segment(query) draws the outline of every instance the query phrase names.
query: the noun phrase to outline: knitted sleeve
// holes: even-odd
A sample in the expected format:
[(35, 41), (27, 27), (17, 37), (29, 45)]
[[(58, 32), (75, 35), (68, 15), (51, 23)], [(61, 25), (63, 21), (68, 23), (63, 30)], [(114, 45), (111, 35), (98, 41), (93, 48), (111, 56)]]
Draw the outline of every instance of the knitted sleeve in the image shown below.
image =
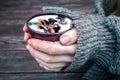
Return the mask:
[(114, 31), (112, 31), (112, 28), (104, 25), (106, 21), (105, 22), (105, 18), (104, 15), (96, 14), (87, 14), (80, 12), (74, 12), (64, 8), (58, 7), (44, 7), (43, 10), (45, 13), (51, 13), (49, 12), (54, 13), (52, 12), (57, 13), (67, 15), (72, 17), (73, 18), (73, 22), (78, 31), (78, 34), (77, 49), (74, 59), (70, 66), (69, 66), (64, 70), (67, 71), (75, 71), (79, 69), (89, 60), (91, 55), (94, 51), (98, 49), (102, 51), (114, 52), (114, 48), (115, 46), (114, 41), (115, 43), (114, 38), (115, 38), (114, 35)]
[[(101, 51), (97, 50), (93, 52), (98, 54), (94, 54), (95, 59), (93, 60), (95, 60), (95, 64), (88, 70), (86, 74), (83, 74), (85, 75), (81, 78), (84, 78), (81, 80), (119, 80), (118, 77), (119, 77), (118, 75), (120, 75), (120, 17), (114, 16), (115, 15), (111, 15), (106, 18), (106, 22), (105, 25), (113, 28), (112, 30), (114, 31), (116, 35), (113, 37), (115, 37), (115, 41), (114, 45), (116, 45), (114, 52), (104, 51), (105, 50)], [(110, 74), (115, 75), (116, 75), (118, 76), (113, 76), (111, 77), (109, 76)]]
[[(116, 37), (115, 30), (114, 32), (113, 27), (109, 26), (106, 25), (106, 20), (104, 16), (103, 15), (95, 14), (89, 14), (91, 15), (87, 15), (81, 20), (75, 20), (74, 22), (76, 27), (78, 31), (79, 38), (78, 39), (77, 54), (76, 53), (73, 63), (66, 69), (71, 70), (76, 69), (76, 70), (80, 69), (80, 67), (84, 65), (88, 60), (92, 58), (94, 54), (99, 54), (96, 52), (97, 53), (93, 52), (98, 50), (102, 53), (103, 52), (107, 53), (104, 55), (110, 55), (115, 52), (116, 48), (115, 50), (116, 44), (114, 43), (116, 43), (115, 39)], [(102, 66), (106, 66), (106, 65), (108, 61), (104, 62), (104, 57), (105, 59), (107, 58), (103, 55), (102, 54), (100, 58), (102, 65)]]
[(114, 29), (116, 33), (116, 52), (114, 53), (110, 62), (109, 70), (112, 74), (116, 74), (120, 75), (120, 17), (119, 17), (112, 15), (108, 17), (107, 18), (107, 23), (108, 21), (107, 25), (110, 26), (114, 27)]

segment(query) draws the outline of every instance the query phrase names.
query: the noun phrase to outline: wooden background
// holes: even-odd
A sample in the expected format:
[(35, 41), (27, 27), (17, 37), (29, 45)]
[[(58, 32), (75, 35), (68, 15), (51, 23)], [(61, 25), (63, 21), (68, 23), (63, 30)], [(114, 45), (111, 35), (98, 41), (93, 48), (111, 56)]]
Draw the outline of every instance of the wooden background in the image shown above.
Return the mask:
[(78, 10), (87, 12), (91, 12), (94, 11), (93, 6), (94, 8), (93, 1), (95, 0), (0, 0), (0, 80), (71, 80), (75, 79), (73, 80), (79, 80), (80, 76), (83, 72), (79, 73), (64, 73), (60, 72), (56, 73), (52, 72), (48, 72), (41, 68), (40, 68), (36, 62), (26, 50), (25, 48), (25, 44), (23, 41), (23, 34), (22, 29), (24, 24), (27, 20), (27, 19), (35, 14), (40, 13), (43, 6), (59, 6), (67, 8), (73, 10)]

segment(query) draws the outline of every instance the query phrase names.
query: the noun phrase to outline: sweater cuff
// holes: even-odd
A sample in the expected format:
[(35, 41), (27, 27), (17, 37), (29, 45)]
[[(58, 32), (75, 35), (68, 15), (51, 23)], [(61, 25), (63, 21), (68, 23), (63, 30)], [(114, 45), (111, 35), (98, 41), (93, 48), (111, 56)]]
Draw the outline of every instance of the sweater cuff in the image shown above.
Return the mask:
[(104, 16), (102, 16), (102, 15), (98, 17), (98, 15), (94, 16), (96, 15), (92, 15), (86, 14), (88, 15), (83, 15), (85, 16), (79, 19), (80, 20), (76, 20), (72, 23), (74, 23), (76, 28), (77, 28), (78, 32), (78, 36), (77, 47), (77, 51), (75, 55), (74, 59), (72, 63), (66, 70), (69, 71), (74, 71), (78, 70), (90, 59), (90, 55), (92, 54), (95, 49), (99, 48), (99, 43), (100, 45), (99, 40), (99, 31), (98, 26), (99, 28), (104, 26), (101, 25), (104, 23)]
[(108, 16), (107, 19), (107, 24), (105, 25), (112, 26), (115, 32), (116, 36), (116, 43), (117, 41), (116, 45), (117, 44), (116, 48), (117, 46), (117, 51), (119, 51), (120, 49), (120, 17), (114, 16), (116, 15), (110, 15), (112, 16)]
[(110, 66), (108, 67), (110, 72), (110, 73), (120, 75), (120, 51), (116, 52), (118, 53), (114, 53), (116, 54), (112, 56), (112, 60), (110, 62)]
[(94, 52), (98, 50), (102, 52), (106, 51), (107, 53), (111, 53), (115, 51), (115, 35), (112, 27), (109, 27), (105, 25), (106, 23), (106, 17), (103, 15), (95, 14), (91, 15), (87, 14), (89, 15), (84, 15), (84, 17), (78, 20), (76, 20), (73, 22), (75, 25), (78, 31), (78, 38), (77, 45), (78, 43), (77, 50), (77, 51), (75, 55), (74, 59), (72, 63), (66, 70), (69, 71), (75, 71), (80, 69), (86, 62), (94, 57), (93, 55), (98, 53)]
[(114, 29), (116, 33), (116, 52), (114, 53), (113, 54), (112, 60), (110, 62), (110, 66), (107, 67), (109, 67), (109, 71), (113, 74), (117, 74), (120, 75), (120, 17), (114, 16), (116, 15), (112, 15), (107, 17), (107, 23), (108, 21), (107, 25), (110, 26), (114, 27)]
[(104, 7), (106, 3), (107, 0), (95, 0), (95, 5), (96, 11), (95, 12), (99, 14), (103, 14), (104, 16)]

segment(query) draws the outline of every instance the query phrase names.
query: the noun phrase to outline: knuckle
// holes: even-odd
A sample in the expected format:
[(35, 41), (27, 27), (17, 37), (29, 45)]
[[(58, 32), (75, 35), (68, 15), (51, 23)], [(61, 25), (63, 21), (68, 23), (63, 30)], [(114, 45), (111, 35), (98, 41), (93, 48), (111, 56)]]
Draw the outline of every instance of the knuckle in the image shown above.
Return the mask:
[(38, 50), (40, 50), (41, 46), (42, 45), (38, 42), (36, 43), (34, 43), (34, 47)]
[(50, 46), (48, 50), (49, 50), (49, 54), (57, 54), (57, 49), (55, 47), (51, 46)]
[(51, 69), (55, 69), (55, 66), (51, 65), (48, 67)]
[(52, 62), (52, 58), (50, 57), (46, 57), (45, 60), (46, 63), (48, 63)]
[(41, 43), (38, 42), (38, 40), (36, 44), (35, 42), (35, 46), (38, 48), (40, 48)]
[(50, 50), (50, 54), (56, 54), (57, 52), (58, 51), (54, 48), (51, 48)]

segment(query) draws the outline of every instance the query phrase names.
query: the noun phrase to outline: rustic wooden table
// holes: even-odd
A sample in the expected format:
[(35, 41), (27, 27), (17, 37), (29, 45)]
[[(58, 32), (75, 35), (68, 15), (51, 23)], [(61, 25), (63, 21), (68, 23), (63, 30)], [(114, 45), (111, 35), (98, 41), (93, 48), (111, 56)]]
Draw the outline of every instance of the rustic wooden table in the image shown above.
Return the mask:
[(92, 5), (94, 0), (55, 0), (0, 0), (0, 80), (74, 80), (79, 80), (81, 76), (79, 75), (83, 73), (84, 72), (74, 73), (69, 73), (71, 72), (66, 73), (60, 72), (56, 73), (52, 72), (48, 72), (43, 69), (39, 67), (35, 60), (33, 59), (29, 53), (25, 48), (25, 44), (23, 41), (23, 35), (22, 28), (27, 19), (35, 14), (40, 13), (41, 11), (41, 7), (44, 6), (60, 6), (65, 7), (72, 10), (79, 10), (87, 12), (89, 12), (93, 11), (93, 5)]

